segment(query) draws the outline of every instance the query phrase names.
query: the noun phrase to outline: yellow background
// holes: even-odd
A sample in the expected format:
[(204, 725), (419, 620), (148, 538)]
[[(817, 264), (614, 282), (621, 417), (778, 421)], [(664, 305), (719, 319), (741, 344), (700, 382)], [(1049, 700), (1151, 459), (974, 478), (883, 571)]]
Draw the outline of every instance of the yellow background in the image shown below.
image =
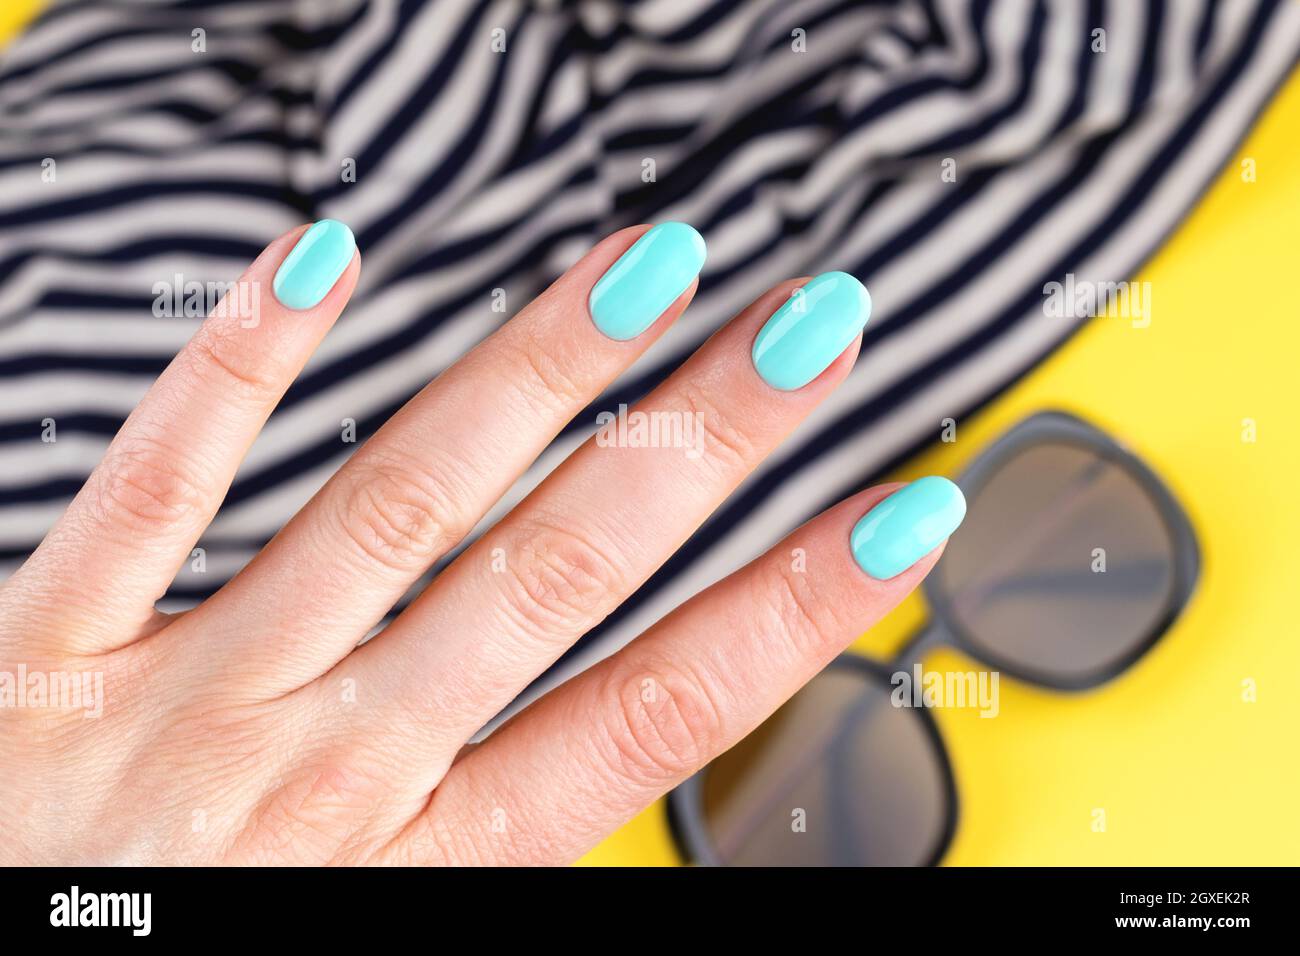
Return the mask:
[(4, 0), (4, 4), (0, 6), (0, 45), (5, 42), (25, 23), (32, 18), (39, 7), (44, 6), (40, 0)]
[[(960, 424), (958, 442), (939, 446), (910, 463), (898, 477), (956, 473), (973, 454), (1022, 417), (1044, 407), (1075, 411), (1124, 440), (1164, 478), (1190, 514), (1205, 553), (1199, 589), (1179, 623), (1134, 669), (1100, 690), (1078, 696), (1043, 692), (1004, 679), (999, 718), (982, 721), (974, 711), (935, 711), (956, 772), (961, 805), (957, 835), (946, 864), (1279, 864), (1300, 862), (1300, 761), (1300, 633), (1294, 543), (1300, 536), (1296, 483), (1300, 468), (1296, 431), (1300, 307), (1293, 281), (1300, 270), (1300, 81), (1292, 79), (1197, 209), (1136, 280), (1152, 283), (1152, 324), (1137, 330), (1124, 318), (1099, 318), (986, 411)], [(660, 801), (588, 854), (588, 864), (670, 864), (678, 862)], [(884, 651), (900, 642), (924, 617), (923, 601), (915, 596), (856, 646), (861, 652)], [(35, 0), (8, 0), (0, 11), (0, 43), (40, 5)], [(953, 651), (926, 664), (928, 668), (965, 668)], [(1255, 159), (1257, 181), (1243, 181), (1241, 159)], [(1243, 442), (1243, 419), (1257, 422), (1257, 441)], [(1105, 832), (1094, 832), (1094, 810), (1105, 810)], [(1256, 702), (1242, 699), (1246, 680), (1256, 684)]]

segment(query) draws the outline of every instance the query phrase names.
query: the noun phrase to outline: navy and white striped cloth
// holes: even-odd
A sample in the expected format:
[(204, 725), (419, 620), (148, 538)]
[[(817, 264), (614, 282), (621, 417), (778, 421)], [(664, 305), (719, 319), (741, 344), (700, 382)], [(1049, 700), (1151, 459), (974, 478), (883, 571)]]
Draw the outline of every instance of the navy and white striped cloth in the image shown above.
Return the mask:
[[(329, 216), (353, 226), (366, 263), (351, 307), (267, 426), (204, 541), (206, 572), (183, 571), (164, 607), (191, 605), (225, 582), (358, 446), (340, 441), (340, 422), (353, 418), (363, 439), (426, 382), (528, 301), (599, 237), (631, 223), (683, 219), (704, 232), (710, 254), (691, 310), (592, 410), (575, 421), (488, 520), (497, 517), (595, 429), (595, 412), (641, 396), (744, 304), (781, 278), (839, 268), (862, 277), (876, 302), (863, 353), (849, 380), (650, 583), (560, 666), (560, 676), (619, 646), (670, 608), (770, 545), (802, 519), (856, 488), (1005, 387), (1061, 343), (1079, 323), (1043, 309), (1043, 285), (1071, 273), (1095, 281), (1126, 280), (1193, 206), (1300, 55), (1300, 4), (1270, 0), (892, 0), (681, 0), (542, 2), (515, 0), (74, 0), (55, 4), (0, 55), (0, 575), (7, 575), (37, 543), (88, 474), (127, 414), (200, 320), (153, 316), (154, 284), (179, 275), (204, 282), (232, 280), (271, 237), (302, 221)], [(495, 289), (505, 290), (508, 314), (492, 309)], [(54, 419), (58, 441), (41, 441), (45, 420)]]

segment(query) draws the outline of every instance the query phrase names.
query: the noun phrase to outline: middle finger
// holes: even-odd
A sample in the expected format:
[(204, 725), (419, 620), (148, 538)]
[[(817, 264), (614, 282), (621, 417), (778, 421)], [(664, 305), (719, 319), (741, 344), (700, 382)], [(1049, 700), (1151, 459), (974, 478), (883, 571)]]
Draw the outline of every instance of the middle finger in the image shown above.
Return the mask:
[(366, 709), (380, 725), (365, 731), (403, 742), (416, 790), (431, 787), (459, 747), (588, 630), (597, 624), (650, 576), (749, 474), (842, 380), (853, 364), (871, 303), (865, 287), (845, 273), (826, 273), (801, 286), (798, 279), (774, 287), (713, 337), (689, 361), (637, 406), (608, 422), (510, 513), (451, 564), (378, 639), (364, 646), (339, 667), (339, 677), (355, 679), (376, 706)]

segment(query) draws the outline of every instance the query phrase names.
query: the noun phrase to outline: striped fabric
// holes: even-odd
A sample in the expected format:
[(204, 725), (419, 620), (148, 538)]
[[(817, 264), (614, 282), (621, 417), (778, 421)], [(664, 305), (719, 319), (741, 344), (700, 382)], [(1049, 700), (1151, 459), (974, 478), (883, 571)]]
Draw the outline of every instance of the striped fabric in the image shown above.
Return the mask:
[(776, 541), (796, 523), (865, 482), (998, 392), (1061, 343), (1080, 322), (1044, 309), (1044, 284), (1057, 279), (1125, 280), (1194, 204), (1300, 54), (1300, 4), (1267, 0), (900, 0), (863, 3), (799, 0), (526, 3), (519, 0), (106, 0), (56, 3), (0, 57), (0, 574), (8, 574), (40, 539), (100, 457), (115, 429), (200, 320), (154, 316), (155, 282), (232, 280), (269, 239), (299, 222), (329, 215), (352, 225), (366, 261), (356, 299), (255, 445), (220, 515), (204, 538), (206, 570), (184, 570), (163, 607), (188, 606), (226, 581), (357, 447), (339, 438), (346, 419), (363, 439), (427, 381), (516, 311), (599, 237), (632, 222), (684, 219), (704, 232), (710, 253), (695, 302), (684, 319), (559, 439), (491, 517), (513, 504), (594, 429), (596, 412), (641, 396), (738, 309), (780, 278), (838, 268), (858, 275), (871, 287), (876, 309), (862, 356), (848, 381), (648, 585), (560, 665), (560, 676), (619, 646), (668, 609)]

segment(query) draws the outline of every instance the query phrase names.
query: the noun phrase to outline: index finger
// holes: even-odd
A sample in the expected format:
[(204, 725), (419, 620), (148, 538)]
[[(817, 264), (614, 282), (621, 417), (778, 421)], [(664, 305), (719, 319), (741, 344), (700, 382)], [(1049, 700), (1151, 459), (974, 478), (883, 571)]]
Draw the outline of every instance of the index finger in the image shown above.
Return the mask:
[[(273, 241), (226, 293), (124, 423), (102, 460), (58, 523), (12, 580), (22, 582), (26, 605), (58, 618), (59, 628), (18, 630), (63, 633), (64, 653), (99, 653), (130, 642), (154, 615), (154, 603), (161, 597), (223, 500), (239, 464), (271, 412), (351, 297), (361, 266), (351, 231), (342, 223), (324, 219), (310, 226), (301, 226)], [(173, 293), (183, 299), (188, 288)]]

